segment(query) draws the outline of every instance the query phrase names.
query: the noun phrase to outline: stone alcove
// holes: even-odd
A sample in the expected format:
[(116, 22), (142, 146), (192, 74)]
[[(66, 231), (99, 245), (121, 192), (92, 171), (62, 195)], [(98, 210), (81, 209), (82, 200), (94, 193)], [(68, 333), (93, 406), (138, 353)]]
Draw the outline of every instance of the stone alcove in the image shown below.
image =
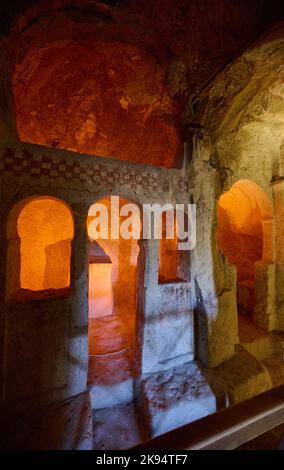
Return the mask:
[(236, 266), (237, 288), (237, 305), (239, 315), (244, 316), (259, 324), (257, 313), (263, 308), (262, 316), (265, 316), (265, 305), (261, 304), (259, 293), (261, 289), (267, 290), (263, 284), (265, 276), (261, 283), (261, 275), (273, 261), (274, 257), (273, 250), (274, 246), (273, 215), (272, 206), (264, 190), (253, 181), (242, 179), (233, 184), (229, 190), (221, 195), (218, 202), (217, 219), (218, 217), (217, 240), (218, 246), (227, 257), (230, 264)]
[(62, 201), (53, 197), (39, 196), (26, 199), (16, 204), (12, 209), (9, 215), (7, 225), (8, 250), (7, 257), (6, 300), (23, 301), (65, 295), (68, 291), (70, 281), (71, 243), (74, 233), (72, 213), (67, 205)]

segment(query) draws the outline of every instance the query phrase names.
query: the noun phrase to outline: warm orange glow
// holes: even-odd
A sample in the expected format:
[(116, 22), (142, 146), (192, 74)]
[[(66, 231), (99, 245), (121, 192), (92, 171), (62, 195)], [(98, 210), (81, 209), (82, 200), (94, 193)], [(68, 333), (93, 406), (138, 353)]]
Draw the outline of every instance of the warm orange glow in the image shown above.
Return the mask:
[(174, 228), (174, 239), (166, 238), (166, 213), (162, 213), (162, 238), (159, 242), (159, 282), (162, 283), (163, 282), (177, 280), (178, 276), (177, 274), (178, 264), (177, 238), (176, 230)]
[[(20, 262), (18, 288), (33, 291), (37, 291), (67, 288), (70, 284), (70, 271), (71, 241), (73, 237), (73, 220), (70, 211), (63, 202), (50, 198), (44, 197), (31, 200), (24, 205), (18, 214), (16, 221), (13, 220), (13, 215), (8, 225), (8, 229), (10, 232), (10, 239), (8, 254), (8, 263), (12, 269), (12, 263)], [(16, 226), (14, 236), (13, 233), (13, 222)], [(10, 240), (15, 236), (16, 240)], [(20, 238), (20, 244), (16, 241)], [(17, 253), (18, 249), (20, 252), (18, 257)]]
[(218, 225), (217, 238), (218, 246), (228, 258), (229, 262), (237, 267), (237, 274), (238, 288), (244, 288), (247, 290), (242, 294), (247, 297), (251, 309), (253, 308), (254, 296), (254, 292), (255, 262), (260, 260), (267, 261), (272, 261), (272, 209), (268, 198), (264, 191), (253, 182), (248, 180), (240, 180), (232, 186), (232, 188), (221, 196), (218, 203)]
[(112, 272), (112, 264), (108, 263), (90, 263), (89, 266), (89, 318), (98, 318), (110, 315), (112, 315), (113, 305), (112, 282), (111, 276)]
[[(158, 275), (159, 283), (176, 282), (188, 282), (190, 279), (190, 251), (188, 250), (183, 251), (178, 249), (178, 242), (179, 242), (177, 229), (179, 224), (183, 219), (183, 227), (178, 227), (186, 232), (189, 230), (187, 214), (179, 214), (182, 218), (177, 217), (178, 212), (174, 212), (174, 216), (167, 219), (168, 216), (166, 212), (163, 212), (162, 217), (162, 237), (159, 243), (159, 266)], [(166, 238), (167, 226), (169, 231), (168, 237), (170, 233), (170, 238)]]
[[(127, 348), (132, 346), (135, 332), (136, 312), (137, 268), (137, 260), (139, 249), (137, 240), (131, 239), (127, 240), (121, 239), (104, 239), (100, 238), (96, 240), (105, 254), (111, 261), (111, 263), (91, 263), (89, 270), (89, 354), (105, 354)], [(108, 215), (109, 231), (111, 218), (110, 215), (111, 199), (107, 197), (96, 202), (104, 205), (107, 209)], [(93, 239), (91, 223), (94, 216), (88, 216), (87, 225), (89, 238)], [(120, 206), (130, 202), (120, 197)]]
[(34, 51), (32, 65), (30, 59), (30, 54), (21, 58), (13, 77), (13, 88), (15, 100), (17, 129), (21, 140), (50, 147), (56, 147), (81, 153), (130, 161), (168, 167), (180, 165), (181, 148), (180, 127), (175, 115), (175, 104), (165, 85), (165, 70), (154, 57), (136, 46), (109, 40), (103, 43), (94, 31), (84, 47), (81, 36), (78, 44), (72, 40), (51, 44)]

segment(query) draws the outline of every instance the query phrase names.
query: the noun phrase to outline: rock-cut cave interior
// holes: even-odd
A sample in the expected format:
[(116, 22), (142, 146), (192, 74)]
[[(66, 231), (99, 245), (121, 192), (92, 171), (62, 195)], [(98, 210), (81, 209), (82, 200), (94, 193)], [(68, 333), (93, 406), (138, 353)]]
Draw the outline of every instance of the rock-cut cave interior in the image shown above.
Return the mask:
[[(189, 428), (199, 440), (196, 423), (203, 422), (208, 432), (223, 415), (248, 403), (252, 414), (256, 401), (280, 389), (284, 403), (284, 5), (282, 0), (18, 0), (0, 3), (0, 344), (0, 449), (121, 450), (164, 445), (168, 449), (182, 431), (184, 449), (190, 449)], [(241, 440), (234, 446), (227, 437), (228, 448), (268, 449), (264, 430), (252, 433), (249, 443)], [(147, 232), (144, 206), (162, 207), (157, 230)], [(181, 219), (190, 234), (191, 248), (180, 248)], [(274, 449), (284, 432), (284, 418), (274, 428)], [(113, 229), (114, 219), (130, 236)], [(98, 221), (98, 207), (104, 216)], [(169, 227), (173, 237), (166, 237)]]

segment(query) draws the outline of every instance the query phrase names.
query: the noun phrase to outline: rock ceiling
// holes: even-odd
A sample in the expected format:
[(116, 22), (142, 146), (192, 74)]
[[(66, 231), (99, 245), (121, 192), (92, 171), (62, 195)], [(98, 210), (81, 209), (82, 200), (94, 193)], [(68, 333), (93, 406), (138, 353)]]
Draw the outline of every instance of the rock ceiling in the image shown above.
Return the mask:
[(224, 0), (131, 0), (98, 2), (90, 0), (33, 1), (14, 1), (13, 7), (7, 8), (2, 15), (2, 34), (8, 35), (9, 56), (13, 58), (10, 65), (14, 93), (18, 133), (21, 140), (78, 152), (168, 167), (178, 167), (181, 162), (183, 142), (187, 137), (194, 118), (196, 97), (224, 66), (242, 52), (253, 39), (277, 18), (281, 2), (261, 0), (241, 0), (235, 3)]

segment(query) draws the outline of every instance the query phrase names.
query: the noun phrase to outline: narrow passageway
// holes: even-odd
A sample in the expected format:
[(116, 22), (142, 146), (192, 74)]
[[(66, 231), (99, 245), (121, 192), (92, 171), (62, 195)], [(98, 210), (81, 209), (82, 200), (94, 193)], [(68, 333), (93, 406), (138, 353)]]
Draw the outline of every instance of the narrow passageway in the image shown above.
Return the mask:
[[(105, 208), (107, 217), (101, 229), (105, 236), (95, 237), (94, 232), (96, 228), (92, 224), (95, 219), (95, 206), (90, 207), (88, 219), (88, 233), (90, 241), (89, 258), (89, 331), (88, 335), (89, 351), (89, 383), (106, 384), (117, 384), (135, 375), (134, 353), (136, 332), (137, 279), (137, 263), (139, 250), (138, 241), (132, 238), (128, 239), (119, 238), (111, 239), (111, 219), (121, 207), (129, 202), (123, 198), (119, 198), (119, 207), (113, 208), (111, 198), (107, 196), (96, 202)], [(120, 223), (125, 219), (118, 212)]]

